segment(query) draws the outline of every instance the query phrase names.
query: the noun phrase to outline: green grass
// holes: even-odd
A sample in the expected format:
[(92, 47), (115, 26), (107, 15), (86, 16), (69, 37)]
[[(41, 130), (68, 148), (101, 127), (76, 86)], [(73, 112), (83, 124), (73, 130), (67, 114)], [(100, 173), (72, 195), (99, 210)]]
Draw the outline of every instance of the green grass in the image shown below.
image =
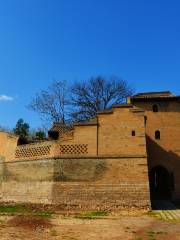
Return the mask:
[(0, 215), (17, 215), (36, 216), (44, 218), (50, 218), (52, 214), (52, 212), (48, 211), (32, 209), (27, 206), (18, 204), (13, 204), (15, 205), (0, 205)]
[(82, 219), (97, 219), (102, 218), (108, 216), (108, 212), (104, 211), (90, 211), (92, 212), (88, 212), (80, 213), (74, 216), (75, 218)]

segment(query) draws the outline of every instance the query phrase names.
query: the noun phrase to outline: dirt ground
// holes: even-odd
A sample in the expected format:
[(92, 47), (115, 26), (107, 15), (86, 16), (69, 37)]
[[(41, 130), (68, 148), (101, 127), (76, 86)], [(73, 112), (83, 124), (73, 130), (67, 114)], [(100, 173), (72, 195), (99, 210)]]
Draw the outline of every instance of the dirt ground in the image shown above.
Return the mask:
[(148, 215), (144, 213), (134, 214), (119, 213), (117, 214), (112, 214), (100, 219), (86, 219), (76, 218), (70, 215), (65, 217), (61, 214), (56, 214), (49, 218), (43, 218), (28, 216), (0, 216), (0, 240), (30, 240), (28, 239), (37, 240), (122, 240), (180, 240), (180, 222), (170, 222), (159, 220), (153, 216)]

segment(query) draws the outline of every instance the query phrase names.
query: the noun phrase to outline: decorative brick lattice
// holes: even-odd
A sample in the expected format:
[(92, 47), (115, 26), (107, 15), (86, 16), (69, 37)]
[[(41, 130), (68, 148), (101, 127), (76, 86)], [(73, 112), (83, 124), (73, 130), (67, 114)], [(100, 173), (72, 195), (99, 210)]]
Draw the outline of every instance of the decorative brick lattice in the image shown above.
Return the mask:
[(15, 158), (27, 158), (41, 156), (49, 155), (50, 153), (51, 144), (47, 146), (31, 147), (24, 147), (20, 148), (22, 147), (16, 149), (15, 154)]
[(60, 145), (60, 154), (65, 154), (72, 155), (76, 154), (77, 155), (88, 154), (88, 145), (86, 144), (75, 144), (71, 145)]

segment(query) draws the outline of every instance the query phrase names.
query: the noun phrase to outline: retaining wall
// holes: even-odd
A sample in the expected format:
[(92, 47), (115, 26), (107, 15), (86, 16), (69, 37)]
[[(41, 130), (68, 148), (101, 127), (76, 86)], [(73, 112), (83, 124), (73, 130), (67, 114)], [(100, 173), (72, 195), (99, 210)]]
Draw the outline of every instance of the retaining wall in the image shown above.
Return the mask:
[(25, 160), (10, 162), (0, 162), (0, 171), (1, 201), (6, 202), (55, 204), (61, 204), (69, 206), (70, 208), (75, 206), (87, 209), (100, 209), (119, 207), (119, 208), (128, 207), (144, 207), (146, 208), (150, 206), (148, 173), (147, 164), (147, 160), (145, 156), (121, 156), (117, 157), (104, 157), (99, 158), (95, 157), (89, 158), (65, 158), (37, 160)]

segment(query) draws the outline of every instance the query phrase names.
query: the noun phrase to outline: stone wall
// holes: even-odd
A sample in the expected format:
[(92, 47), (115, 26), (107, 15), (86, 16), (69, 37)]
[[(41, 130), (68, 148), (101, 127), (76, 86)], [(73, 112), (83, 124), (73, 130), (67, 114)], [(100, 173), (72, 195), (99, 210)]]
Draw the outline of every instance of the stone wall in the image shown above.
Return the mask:
[(150, 203), (149, 196), (149, 186), (147, 168), (147, 161), (145, 156), (138, 156), (134, 157), (124, 156), (125, 157), (109, 158), (72, 158), (60, 159), (28, 160), (12, 162), (6, 162), (0, 164), (3, 173), (1, 177), (1, 193), (2, 197), (1, 201), (8, 202), (21, 202), (63, 204), (71, 207), (76, 206), (88, 209), (93, 209), (102, 208), (100, 209), (119, 207), (149, 207)]

